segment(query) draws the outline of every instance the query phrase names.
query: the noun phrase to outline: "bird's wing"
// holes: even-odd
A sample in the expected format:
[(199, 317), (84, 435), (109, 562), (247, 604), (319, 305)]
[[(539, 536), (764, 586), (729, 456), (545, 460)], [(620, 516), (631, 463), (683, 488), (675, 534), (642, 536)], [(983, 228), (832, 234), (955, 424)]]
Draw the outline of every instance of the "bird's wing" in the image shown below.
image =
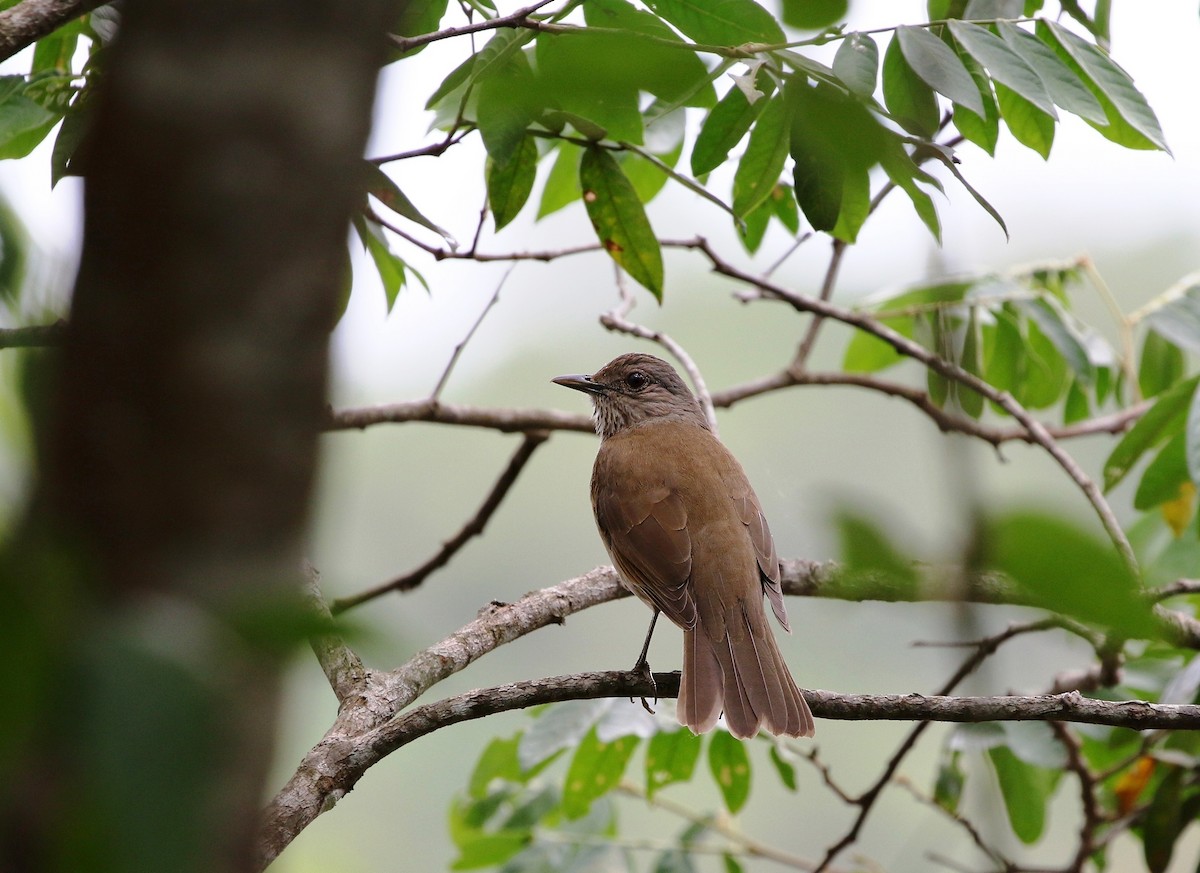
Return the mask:
[(687, 510), (678, 492), (664, 484), (647, 487), (628, 478), (609, 476), (596, 494), (596, 518), (601, 534), (619, 572), (635, 594), (659, 609), (676, 624), (685, 629), (694, 628), (696, 621), (696, 608), (688, 583), (692, 567), (692, 545), (687, 528)]
[(746, 527), (756, 554), (763, 590), (771, 604), (773, 612), (783, 628), (790, 632), (781, 586), (780, 563), (768, 525), (758, 500), (743, 473), (731, 497), (741, 520)]

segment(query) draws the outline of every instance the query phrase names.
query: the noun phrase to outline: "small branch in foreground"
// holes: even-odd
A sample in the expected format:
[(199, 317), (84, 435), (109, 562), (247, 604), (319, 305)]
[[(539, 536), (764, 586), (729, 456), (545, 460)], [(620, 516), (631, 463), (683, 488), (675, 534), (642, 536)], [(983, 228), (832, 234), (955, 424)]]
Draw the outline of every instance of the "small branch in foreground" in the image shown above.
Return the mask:
[(442, 567), (472, 538), (481, 534), (492, 516), (511, 488), (536, 449), (549, 438), (549, 434), (541, 431), (526, 433), (522, 442), (474, 515), (451, 539), (446, 541), (438, 552), (418, 568), (402, 576), (353, 596), (336, 599), (331, 606), (334, 615), (393, 591), (401, 592), (411, 590), (419, 585), (431, 574)]
[(15, 328), (0, 328), (0, 349), (7, 348), (40, 347), (45, 346), (57, 346), (63, 342), (67, 328), (65, 321), (61, 320), (52, 324), (31, 326)]
[(456, 345), (443, 372), (430, 396), (431, 401), (437, 402), (460, 356), (488, 314), (498, 301), (502, 288), (515, 267), (515, 262), (505, 272), (498, 283), (493, 294), (461, 342)]

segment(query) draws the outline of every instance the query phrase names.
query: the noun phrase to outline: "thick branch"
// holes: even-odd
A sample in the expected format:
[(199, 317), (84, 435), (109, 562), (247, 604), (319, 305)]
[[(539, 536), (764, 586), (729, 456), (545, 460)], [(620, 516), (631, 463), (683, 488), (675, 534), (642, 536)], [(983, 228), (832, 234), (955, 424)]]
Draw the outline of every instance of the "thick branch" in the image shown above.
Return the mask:
[(66, 333), (66, 322), (61, 320), (52, 324), (31, 326), (15, 328), (0, 328), (0, 349), (49, 346), (56, 346), (62, 343)]
[(38, 40), (50, 34), (73, 19), (83, 15), (102, 5), (106, 0), (25, 0), (0, 13), (0, 60), (7, 59)]

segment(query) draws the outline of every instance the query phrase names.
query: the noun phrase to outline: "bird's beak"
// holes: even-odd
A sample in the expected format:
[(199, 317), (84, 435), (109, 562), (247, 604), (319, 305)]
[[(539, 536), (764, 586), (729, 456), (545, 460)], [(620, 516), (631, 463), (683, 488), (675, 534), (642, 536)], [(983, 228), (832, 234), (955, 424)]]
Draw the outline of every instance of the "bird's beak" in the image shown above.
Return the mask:
[(591, 375), (581, 374), (574, 375), (565, 375), (553, 378), (551, 381), (557, 384), (594, 395), (604, 394), (607, 386), (594, 382)]

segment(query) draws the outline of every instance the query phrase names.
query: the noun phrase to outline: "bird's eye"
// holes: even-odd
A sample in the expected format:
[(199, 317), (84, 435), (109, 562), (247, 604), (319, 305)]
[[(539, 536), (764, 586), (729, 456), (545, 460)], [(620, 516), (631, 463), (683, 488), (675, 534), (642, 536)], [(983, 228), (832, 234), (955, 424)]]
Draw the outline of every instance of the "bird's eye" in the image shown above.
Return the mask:
[(636, 391), (645, 388), (650, 380), (646, 375), (639, 371), (634, 371), (626, 377), (625, 382), (629, 388)]

